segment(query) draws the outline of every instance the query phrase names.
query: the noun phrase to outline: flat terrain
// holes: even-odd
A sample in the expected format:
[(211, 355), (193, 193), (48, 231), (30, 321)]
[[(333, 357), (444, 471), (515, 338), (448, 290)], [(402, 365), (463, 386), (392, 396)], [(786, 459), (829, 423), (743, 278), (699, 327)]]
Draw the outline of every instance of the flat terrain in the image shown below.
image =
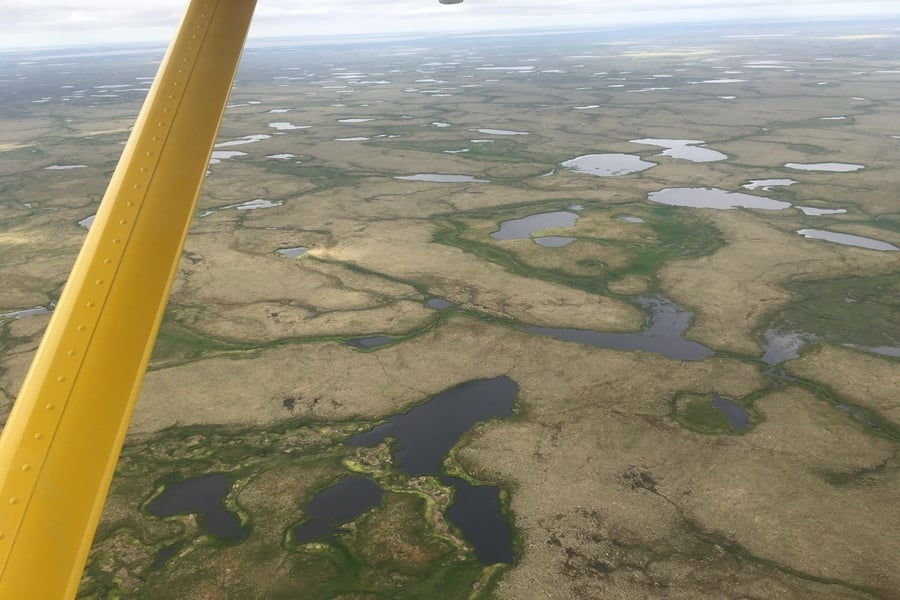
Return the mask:
[[(797, 598), (885, 599), (900, 597), (899, 445), (900, 441), (900, 250), (864, 248), (872, 240), (900, 248), (900, 86), (900, 39), (891, 23), (614, 32), (250, 47), (243, 58), (148, 372), (82, 582), (82, 598)], [(121, 52), (0, 53), (0, 414), (7, 415), (54, 306), (160, 59), (159, 48)], [(443, 472), (500, 489), (500, 511), (513, 527), (514, 563), (484, 565), (450, 517), (452, 490), (435, 475), (406, 476), (388, 445), (357, 449), (347, 439), (460, 383), (502, 375), (519, 385), (514, 416), (477, 423), (445, 458)], [(709, 349), (703, 360), (566, 341), (527, 332), (529, 326), (636, 335), (648, 326), (648, 302), (661, 296), (692, 313), (684, 337)], [(350, 473), (363, 473), (383, 490), (381, 501), (313, 543), (299, 543), (290, 532), (306, 520), (309, 500)], [(206, 528), (206, 512), (154, 517), (147, 506), (174, 482), (212, 473), (226, 474), (231, 486), (219, 504), (239, 522), (242, 538), (219, 539)], [(567, 168), (561, 163), (587, 155), (633, 155), (655, 166), (600, 176)], [(668, 205), (655, 192), (678, 188), (693, 202), (717, 195), (737, 208)], [(710, 161), (645, 142), (648, 138), (723, 154)], [(861, 247), (802, 236), (807, 229), (866, 238)], [(529, 217), (538, 224), (509, 240), (497, 234), (506, 223)], [(361, 349), (355, 339), (381, 335), (386, 344)], [(555, 212), (571, 225), (540, 225)], [(751, 209), (739, 192), (771, 207)]]

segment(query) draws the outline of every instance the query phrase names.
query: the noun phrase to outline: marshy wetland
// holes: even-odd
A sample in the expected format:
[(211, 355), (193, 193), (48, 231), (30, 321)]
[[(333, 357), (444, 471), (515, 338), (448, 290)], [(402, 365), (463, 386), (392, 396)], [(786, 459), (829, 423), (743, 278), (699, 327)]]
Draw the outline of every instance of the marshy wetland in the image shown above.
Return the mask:
[[(343, 44), (250, 46), (244, 54), (159, 336), (79, 591), (81, 598), (691, 598), (883, 599), (900, 597), (897, 557), (900, 346), (900, 207), (898, 203), (900, 43), (894, 24), (832, 24), (540, 35), (367, 40)], [(0, 409), (7, 414), (157, 66), (159, 51), (0, 54), (0, 279)]]

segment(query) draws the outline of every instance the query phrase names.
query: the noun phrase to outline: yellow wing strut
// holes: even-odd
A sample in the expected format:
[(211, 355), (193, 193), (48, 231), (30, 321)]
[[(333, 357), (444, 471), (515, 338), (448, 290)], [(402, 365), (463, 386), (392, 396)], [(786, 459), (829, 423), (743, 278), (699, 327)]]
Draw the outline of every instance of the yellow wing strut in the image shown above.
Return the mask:
[(157, 333), (255, 5), (255, 0), (191, 0), (181, 25), (164, 58), (81, 251), (0, 438), (0, 599), (51, 600), (74, 597)]

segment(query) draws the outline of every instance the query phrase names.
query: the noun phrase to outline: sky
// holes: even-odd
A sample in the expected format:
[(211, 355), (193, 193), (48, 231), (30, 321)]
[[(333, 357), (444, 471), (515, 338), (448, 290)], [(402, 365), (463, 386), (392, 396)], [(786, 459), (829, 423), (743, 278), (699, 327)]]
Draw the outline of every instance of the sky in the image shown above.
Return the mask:
[[(462, 4), (444, 5), (434, 0), (258, 0), (250, 36), (250, 40), (278, 36), (305, 36), (382, 33), (468, 32), (529, 28), (602, 28), (644, 23), (675, 23), (759, 19), (848, 19), (856, 17), (900, 17), (900, 0), (648, 0), (465, 0)], [(52, 47), (98, 43), (169, 41), (188, 0), (155, 0), (151, 2), (120, 0), (0, 0), (0, 49)]]

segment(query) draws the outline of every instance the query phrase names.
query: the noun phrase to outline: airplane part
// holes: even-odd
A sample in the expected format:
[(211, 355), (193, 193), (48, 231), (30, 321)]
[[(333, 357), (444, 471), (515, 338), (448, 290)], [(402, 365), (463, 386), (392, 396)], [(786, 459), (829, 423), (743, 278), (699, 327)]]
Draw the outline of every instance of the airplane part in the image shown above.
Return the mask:
[(0, 438), (0, 598), (21, 599), (74, 598), (158, 330), (255, 5), (255, 0), (192, 0), (158, 72)]
[[(0, 437), (0, 599), (32, 599), (74, 598), (158, 331), (257, 0), (192, 0), (161, 64), (78, 257)], [(457, 4), (463, 0), (439, 0), (443, 4)]]

